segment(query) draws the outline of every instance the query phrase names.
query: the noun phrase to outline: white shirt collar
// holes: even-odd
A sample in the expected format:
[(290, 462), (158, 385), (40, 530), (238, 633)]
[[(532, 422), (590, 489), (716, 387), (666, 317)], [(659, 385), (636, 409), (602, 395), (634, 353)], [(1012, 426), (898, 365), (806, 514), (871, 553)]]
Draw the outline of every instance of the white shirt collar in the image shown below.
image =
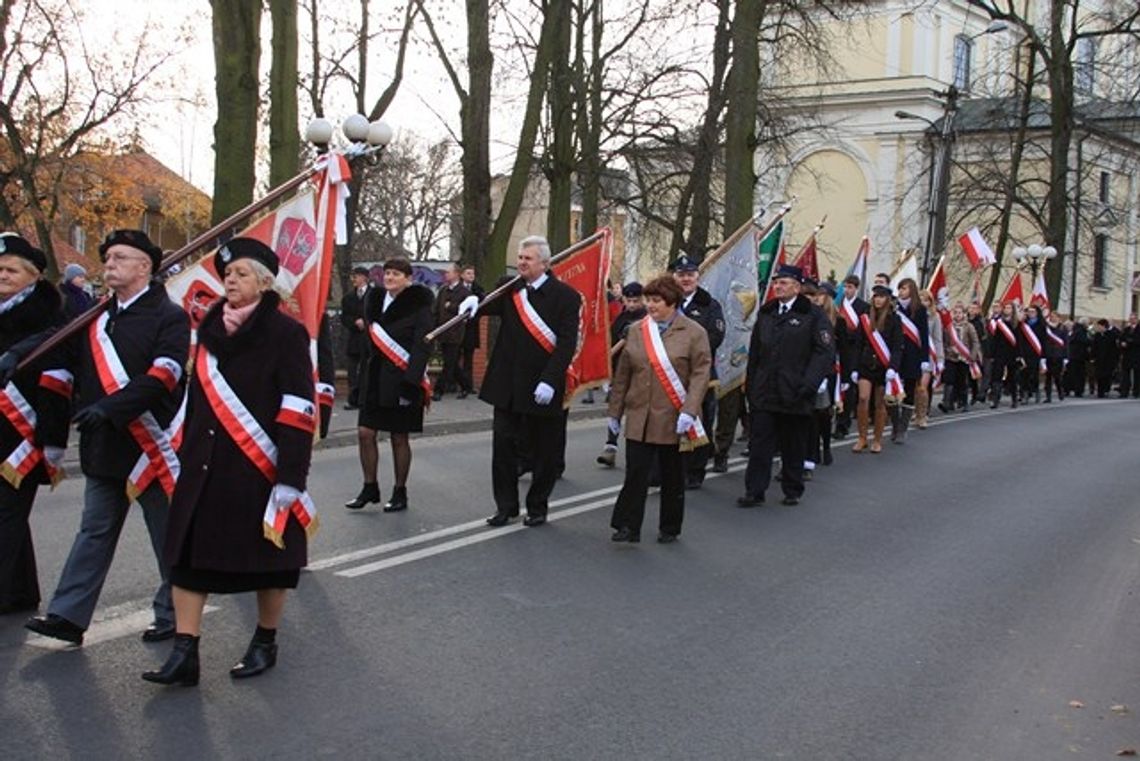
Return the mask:
[(530, 287), (536, 289), (540, 288), (546, 281), (549, 278), (548, 273), (545, 272), (533, 281), (533, 282), (526, 284)]
[(150, 286), (149, 285), (128, 299), (124, 302), (120, 300), (116, 296), (116, 312), (119, 313), (123, 312), (139, 299), (143, 295), (148, 291)]
[(796, 296), (787, 301), (780, 301), (780, 311), (783, 312), (790, 310), (795, 301)]
[(682, 310), (686, 309), (695, 296), (696, 292), (695, 290), (690, 295), (685, 296), (682, 302), (681, 307)]
[(394, 302), (395, 298), (390, 292), (385, 291), (384, 301), (382, 307), (382, 312), (385, 312), (391, 303)]

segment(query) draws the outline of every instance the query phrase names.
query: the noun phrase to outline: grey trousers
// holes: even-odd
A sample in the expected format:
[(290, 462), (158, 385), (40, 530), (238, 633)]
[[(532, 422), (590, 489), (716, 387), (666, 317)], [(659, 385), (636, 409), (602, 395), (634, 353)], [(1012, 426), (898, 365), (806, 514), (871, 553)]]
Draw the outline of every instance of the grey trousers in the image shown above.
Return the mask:
[[(89, 626), (100, 594), (113, 559), (118, 540), (130, 506), (125, 490), (125, 479), (88, 477), (86, 481), (83, 512), (80, 526), (47, 613), (59, 616), (85, 629)], [(167, 569), (162, 559), (169, 506), (167, 497), (156, 481), (138, 497), (156, 559), (161, 580), (153, 601), (155, 622), (173, 623), (174, 615)]]

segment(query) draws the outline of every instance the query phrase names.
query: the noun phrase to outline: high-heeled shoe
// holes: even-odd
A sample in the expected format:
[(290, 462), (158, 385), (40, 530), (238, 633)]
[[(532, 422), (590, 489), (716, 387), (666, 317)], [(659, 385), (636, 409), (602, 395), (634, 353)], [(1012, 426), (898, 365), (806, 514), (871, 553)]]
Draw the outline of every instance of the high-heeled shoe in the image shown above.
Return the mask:
[(198, 651), (199, 637), (187, 634), (175, 634), (172, 651), (165, 664), (158, 671), (147, 671), (142, 674), (142, 679), (159, 684), (169, 685), (196, 686), (199, 681), (200, 664)]
[(394, 487), (392, 495), (382, 508), (383, 512), (394, 512), (406, 510), (408, 507), (408, 499), (406, 487)]
[(258, 675), (275, 666), (277, 657), (277, 644), (273, 642), (260, 642), (255, 639), (250, 642), (248, 649), (241, 660), (230, 669), (230, 676), (234, 678), (246, 678)]
[(381, 499), (378, 483), (364, 483), (361, 492), (352, 500), (345, 503), (345, 507), (349, 509), (361, 509), (370, 503), (379, 503)]

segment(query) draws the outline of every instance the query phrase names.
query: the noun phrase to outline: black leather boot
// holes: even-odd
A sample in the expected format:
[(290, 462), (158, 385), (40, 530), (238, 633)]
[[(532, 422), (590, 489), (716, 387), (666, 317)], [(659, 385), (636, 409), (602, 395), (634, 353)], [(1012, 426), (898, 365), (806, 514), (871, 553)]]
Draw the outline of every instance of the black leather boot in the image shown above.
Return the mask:
[(384, 512), (394, 512), (406, 510), (408, 507), (408, 501), (406, 487), (395, 487), (391, 497), (382, 508)]
[(360, 509), (371, 503), (379, 503), (381, 499), (378, 483), (365, 483), (362, 488), (361, 492), (352, 500), (345, 503), (345, 507), (351, 509)]
[(150, 682), (167, 685), (194, 686), (198, 684), (200, 667), (198, 650), (199, 642), (199, 637), (187, 634), (175, 634), (172, 651), (165, 664), (158, 671), (147, 671), (142, 674), (143, 679)]
[(248, 648), (241, 660), (230, 669), (230, 675), (234, 678), (246, 678), (258, 675), (271, 668), (276, 664), (277, 652), (277, 644), (273, 642), (266, 642), (260, 641), (255, 637), (250, 643)]

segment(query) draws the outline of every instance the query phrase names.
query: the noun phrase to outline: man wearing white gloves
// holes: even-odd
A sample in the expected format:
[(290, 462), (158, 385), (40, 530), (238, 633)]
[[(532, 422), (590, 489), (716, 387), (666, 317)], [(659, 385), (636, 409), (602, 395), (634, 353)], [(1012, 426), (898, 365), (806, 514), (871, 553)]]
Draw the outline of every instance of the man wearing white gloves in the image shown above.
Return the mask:
[[(557, 280), (549, 270), (551, 251), (545, 238), (533, 236), (521, 240), (517, 257), (518, 284), (506, 294), (482, 305), (479, 314), (502, 317), (479, 397), (494, 407), (492, 448), (492, 487), (497, 512), (486, 520), (490, 526), (504, 526), (520, 512), (517, 440), (529, 441), (533, 466), (533, 478), (526, 497), (527, 527), (545, 524), (549, 497), (557, 478), (561, 449), (566, 373), (577, 347), (581, 296), (575, 289)], [(459, 306), (461, 312), (471, 313), (469, 299)]]
[(761, 307), (752, 333), (747, 370), (746, 391), (751, 416), (749, 458), (745, 476), (745, 492), (737, 501), (738, 506), (747, 508), (762, 504), (771, 478), (772, 460), (778, 444), (782, 460), (782, 485), (785, 505), (796, 505), (804, 492), (803, 467), (808, 445), (809, 419), (814, 410), (814, 399), (821, 384), (833, 368), (836, 351), (831, 324), (820, 308), (799, 292), (803, 277), (799, 267), (783, 264), (773, 277), (775, 297)]

